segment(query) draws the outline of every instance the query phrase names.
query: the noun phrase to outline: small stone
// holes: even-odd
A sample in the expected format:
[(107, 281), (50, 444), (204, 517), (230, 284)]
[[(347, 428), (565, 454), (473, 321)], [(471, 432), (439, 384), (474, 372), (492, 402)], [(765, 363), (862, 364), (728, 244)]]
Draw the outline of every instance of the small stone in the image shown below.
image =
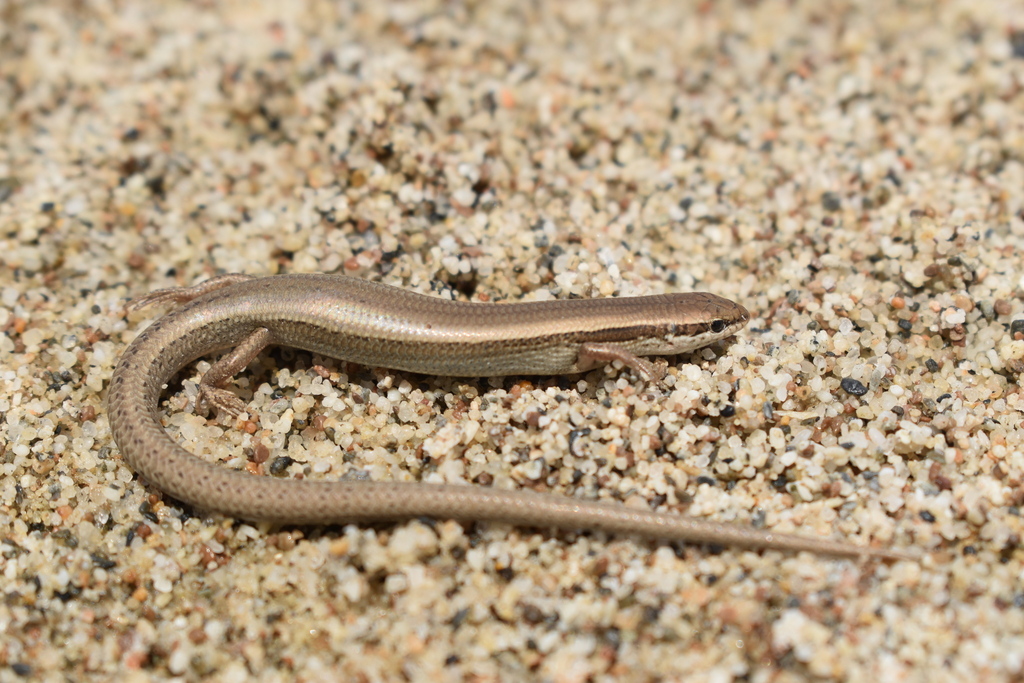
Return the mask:
[(843, 378), (841, 381), (841, 388), (849, 394), (856, 396), (862, 396), (868, 393), (868, 388), (861, 382), (852, 378)]
[(835, 212), (839, 211), (841, 207), (841, 197), (836, 193), (831, 191), (823, 193), (821, 198), (822, 206), (826, 211)]

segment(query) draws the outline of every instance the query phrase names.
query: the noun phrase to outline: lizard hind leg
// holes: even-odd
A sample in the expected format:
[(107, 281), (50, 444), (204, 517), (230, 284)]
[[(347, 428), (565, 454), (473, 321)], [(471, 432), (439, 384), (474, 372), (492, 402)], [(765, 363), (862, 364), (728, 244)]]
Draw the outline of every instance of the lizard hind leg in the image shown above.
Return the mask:
[(224, 387), (231, 378), (246, 367), (262, 350), (272, 343), (272, 334), (269, 329), (260, 327), (256, 329), (237, 346), (211, 366), (200, 381), (197, 409), (201, 408), (204, 403), (226, 412), (235, 417), (246, 411), (246, 404), (233, 393)]
[(171, 303), (179, 305), (190, 301), (209, 292), (251, 279), (255, 276), (243, 274), (226, 274), (216, 276), (198, 284), (187, 287), (176, 287), (157, 290), (133, 299), (126, 304), (125, 313), (131, 313), (150, 306)]

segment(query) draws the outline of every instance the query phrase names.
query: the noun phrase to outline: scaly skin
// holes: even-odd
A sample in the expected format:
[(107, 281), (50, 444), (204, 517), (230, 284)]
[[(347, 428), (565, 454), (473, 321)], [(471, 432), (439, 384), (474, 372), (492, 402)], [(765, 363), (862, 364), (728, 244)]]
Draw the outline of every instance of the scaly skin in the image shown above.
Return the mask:
[(222, 386), (268, 345), (281, 344), (364, 364), (427, 374), (470, 376), (577, 373), (616, 359), (652, 380), (660, 379), (662, 369), (638, 356), (683, 353), (727, 337), (745, 325), (750, 315), (741, 305), (707, 293), (508, 304), (475, 304), (447, 301), (345, 276), (291, 275), (256, 278), (245, 275), (225, 275), (194, 287), (157, 291), (130, 304), (134, 308), (172, 301), (184, 304), (143, 331), (126, 350), (113, 373), (107, 400), (112, 433), (127, 463), (159, 489), (198, 508), (253, 521), (311, 524), (407, 519), (422, 516), (469, 521), (488, 521), (543, 528), (590, 529), (657, 539), (811, 552), (838, 556), (913, 559), (902, 551), (861, 547), (840, 541), (785, 534), (562, 496), (471, 486), (384, 482), (283, 480), (214, 466), (191, 455), (171, 439), (158, 422), (158, 403), (163, 385), (184, 365), (215, 350), (233, 348), (201, 381), (201, 398), (236, 415), (245, 405)]

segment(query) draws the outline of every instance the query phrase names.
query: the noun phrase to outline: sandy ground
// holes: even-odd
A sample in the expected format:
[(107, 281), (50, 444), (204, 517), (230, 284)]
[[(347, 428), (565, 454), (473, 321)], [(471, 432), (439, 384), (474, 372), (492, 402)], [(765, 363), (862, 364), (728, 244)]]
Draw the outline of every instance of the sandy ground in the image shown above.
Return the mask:
[[(0, 680), (542, 681), (1010, 681), (1024, 676), (1024, 431), (1018, 377), (1024, 366), (1024, 6), (1019, 2), (670, 2), (462, 3), (0, 2)], [(194, 412), (198, 362), (169, 387), (163, 413), (169, 432), (200, 457), (267, 476), (273, 464), (304, 478), (362, 477), (534, 489), (884, 547), (920, 549), (922, 562), (865, 563), (791, 554), (662, 544), (621, 537), (430, 520), (371, 526), (277, 528), (206, 515), (162, 495), (125, 466), (110, 436), (104, 400), (118, 354), (160, 310), (125, 317), (124, 302), (159, 287), (190, 284), (223, 273), (340, 272), (449, 298), (488, 301), (613, 296), (705, 289), (744, 303), (754, 320), (731, 341), (671, 361), (668, 380), (654, 387), (615, 367), (567, 378), (449, 379), (366, 368), (281, 348), (264, 354), (234, 385), (256, 416), (249, 423)]]

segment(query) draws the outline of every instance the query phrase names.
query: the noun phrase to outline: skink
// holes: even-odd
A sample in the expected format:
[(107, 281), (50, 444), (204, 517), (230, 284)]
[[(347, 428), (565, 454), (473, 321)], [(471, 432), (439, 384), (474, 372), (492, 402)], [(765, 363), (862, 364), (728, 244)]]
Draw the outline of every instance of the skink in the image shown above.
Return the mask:
[(449, 376), (545, 375), (582, 372), (615, 359), (652, 381), (660, 380), (662, 369), (640, 356), (684, 353), (732, 335), (746, 323), (750, 315), (741, 305), (705, 292), (640, 297), (499, 304), (453, 302), (355, 278), (333, 275), (284, 275), (259, 278), (233, 273), (191, 287), (156, 291), (129, 304), (132, 309), (172, 301), (182, 305), (141, 332), (125, 351), (113, 373), (108, 394), (108, 415), (113, 437), (127, 463), (153, 485), (173, 497), (201, 509), (253, 521), (311, 524), (407, 519), (421, 516), (469, 521), (489, 521), (544, 528), (587, 529), (658, 539), (815, 552), (830, 555), (903, 559), (911, 556), (897, 550), (862, 547), (841, 541), (786, 534), (550, 494), (472, 486), (388, 482), (283, 480), (215, 466), (188, 453), (166, 433), (158, 419), (159, 398), (166, 382), (183, 366), (213, 351), (233, 349), (203, 376), (199, 397), (237, 416), (246, 406), (223, 386), (269, 344), (285, 345), (357, 363), (419, 373)]

